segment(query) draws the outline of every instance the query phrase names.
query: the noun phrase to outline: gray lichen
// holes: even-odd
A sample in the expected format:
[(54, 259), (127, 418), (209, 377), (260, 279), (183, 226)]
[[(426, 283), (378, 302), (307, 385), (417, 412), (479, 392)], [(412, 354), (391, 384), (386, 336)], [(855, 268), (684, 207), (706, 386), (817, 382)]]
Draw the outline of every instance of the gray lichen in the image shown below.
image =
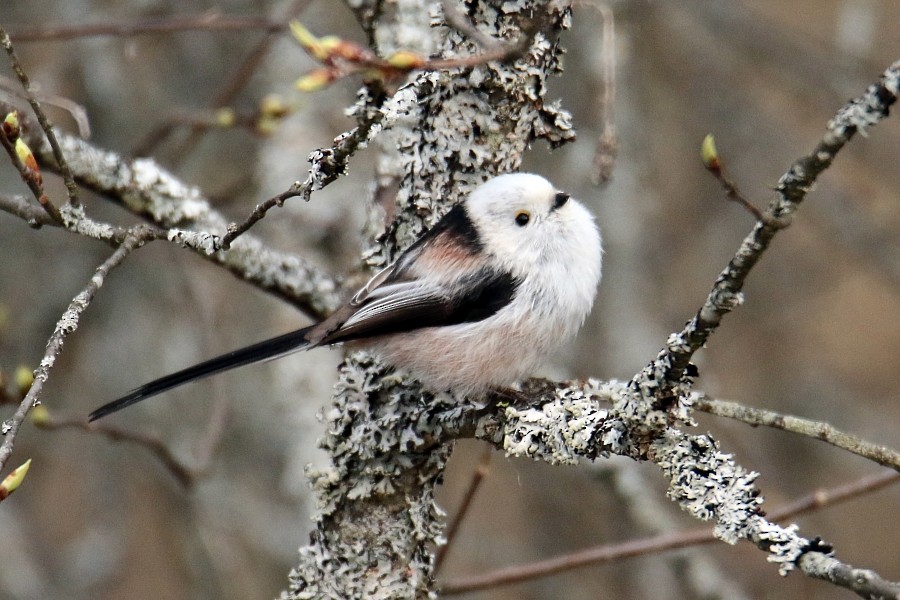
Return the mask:
[[(372, 267), (384, 266), (470, 190), (493, 174), (516, 171), (526, 148), (537, 139), (544, 139), (555, 146), (575, 138), (570, 115), (557, 105), (544, 104), (547, 78), (560, 70), (557, 34), (568, 23), (568, 9), (549, 7), (549, 3), (530, 0), (504, 3), (499, 7), (492, 3), (478, 2), (466, 7), (483, 33), (502, 41), (519, 40), (524, 22), (532, 17), (545, 20), (545, 26), (536, 34), (523, 58), (508, 64), (492, 62), (464, 69), (419, 73), (400, 92), (400, 96), (386, 104), (392, 126), (386, 126), (377, 140), (382, 150), (378, 174), (399, 181), (397, 218), (366, 252), (365, 261)], [(390, 38), (395, 24), (383, 27), (379, 50), (385, 53), (402, 48), (425, 52), (435, 44), (434, 39), (443, 36), (440, 55), (446, 57), (475, 54), (482, 50), (461, 34), (444, 26), (438, 2), (415, 10), (423, 16), (410, 17), (411, 8), (404, 12), (404, 18), (420, 23), (427, 14), (434, 15), (430, 28), (420, 32), (422, 39), (415, 49), (402, 45), (410, 39), (408, 29), (401, 28), (402, 37)]]
[(371, 355), (361, 351), (349, 357), (341, 367), (333, 406), (322, 415), (328, 430), (321, 444), (333, 461), (328, 469), (308, 472), (318, 501), (317, 525), (309, 546), (300, 549), (300, 562), (291, 574), (291, 589), (284, 598), (409, 598), (430, 596), (431, 550), (441, 534), (441, 512), (434, 501), (434, 489), (440, 479), (450, 451), (449, 446), (428, 447), (428, 439), (441, 436), (440, 420), (428, 419), (436, 413), (421, 411), (423, 405), (444, 407), (441, 419), (448, 419), (461, 410), (452, 397), (424, 395), (409, 378), (389, 371)]
[[(543, 393), (539, 403), (525, 408), (507, 408), (504, 415), (502, 447), (509, 455), (524, 456), (556, 464), (570, 464), (611, 454), (653, 461), (669, 480), (668, 496), (684, 510), (700, 520), (713, 521), (715, 536), (733, 545), (741, 539), (749, 539), (769, 552), (769, 560), (778, 564), (782, 575), (790, 571), (811, 541), (798, 535), (795, 526), (783, 527), (766, 521), (760, 514), (762, 499), (754, 483), (758, 475), (739, 466), (732, 456), (720, 450), (717, 442), (708, 435), (691, 435), (663, 423), (672, 419), (672, 415), (649, 407), (653, 397), (642, 397), (634, 383), (609, 382), (603, 383), (591, 380), (584, 384), (553, 388)], [(657, 424), (661, 429), (654, 431), (646, 427), (648, 422)]]
[[(504, 406), (498, 397), (481, 407), (446, 396), (424, 393), (400, 373), (390, 372), (372, 356), (357, 352), (344, 362), (331, 409), (323, 416), (329, 427), (323, 446), (331, 458), (331, 467), (310, 474), (320, 504), (309, 546), (304, 547), (283, 598), (433, 598), (430, 549), (441, 542), (440, 512), (434, 503), (434, 488), (440, 481), (452, 439), (477, 436), (512, 454), (564, 465), (611, 454), (655, 462), (669, 481), (668, 496), (694, 517), (713, 522), (716, 536), (730, 544), (746, 538), (766, 551), (783, 575), (798, 566), (814, 576), (836, 578), (836, 567), (847, 567), (830, 559), (830, 547), (799, 536), (796, 527), (770, 523), (761, 514), (762, 497), (754, 482), (758, 474), (743, 468), (708, 435), (689, 434), (693, 370), (688, 362), (725, 314), (740, 304), (742, 280), (781, 223), (760, 223), (721, 276), (706, 304), (681, 332), (671, 335), (657, 357), (627, 383), (554, 384), (531, 381), (523, 392), (528, 406)], [(398, 182), (395, 219), (366, 252), (367, 263), (375, 267), (389, 262), (452, 203), (488, 175), (517, 168), (525, 147), (540, 136), (555, 144), (572, 136), (567, 116), (556, 107), (543, 105), (546, 76), (558, 67), (558, 48), (545, 27), (537, 34), (524, 58), (511, 64), (483, 64), (462, 72), (420, 73), (381, 108), (390, 111), (377, 138), (383, 149), (378, 176)], [(546, 6), (543, 2), (521, 0), (500, 3), (468, 2), (466, 6), (483, 33), (507, 37), (516, 36), (522, 19)], [(401, 47), (390, 33), (390, 9), (383, 20), (363, 24), (386, 49)], [(443, 57), (476, 50), (469, 41), (450, 31), (440, 46)], [(566, 23), (567, 12), (553, 9), (550, 18), (555, 32)], [(375, 18), (369, 3), (360, 2), (356, 13), (360, 19)], [(435, 29), (442, 30), (437, 4), (429, 5)], [(814, 573), (803, 565), (827, 563), (827, 574)], [(354, 111), (367, 111), (368, 93), (362, 92)], [(899, 62), (889, 84), (881, 84), (896, 95)], [(849, 116), (845, 134), (867, 120)], [(792, 170), (794, 179), (808, 172), (801, 163)], [(402, 3), (398, 0), (381, 4), (395, 10)], [(800, 190), (809, 182), (801, 178), (797, 184)], [(407, 18), (421, 24), (421, 14)]]
[[(432, 550), (441, 540), (441, 512), (434, 502), (434, 487), (440, 482), (449, 452), (448, 434), (462, 423), (498, 440), (497, 423), (478, 424), (470, 416), (472, 405), (449, 396), (424, 393), (402, 374), (389, 372), (370, 355), (359, 353), (350, 356), (342, 367), (331, 408), (323, 417), (329, 428), (322, 447), (331, 455), (331, 467), (310, 474), (320, 507), (310, 545), (302, 549), (285, 598), (432, 598)], [(384, 266), (475, 186), (493, 174), (517, 170), (525, 149), (539, 137), (555, 145), (573, 137), (569, 116), (557, 106), (545, 106), (546, 78), (559, 69), (557, 37), (568, 12), (536, 0), (522, 0), (498, 4), (483, 2), (467, 3), (483, 32), (506, 41), (519, 38), (523, 21), (542, 14), (543, 26), (522, 58), (508, 64), (490, 63), (451, 71), (418, 73), (375, 109), (382, 112), (373, 131), (381, 150), (378, 166), (379, 180), (397, 182), (394, 220), (365, 251), (364, 260), (370, 267)], [(377, 22), (362, 26), (372, 32), (382, 55), (401, 49), (448, 57), (478, 53), (480, 49), (441, 23), (440, 4), (396, 0), (381, 3)], [(358, 119), (369, 114), (375, 101), (365, 88), (350, 113)], [(361, 4), (357, 13), (361, 20), (372, 14)]]
[[(80, 184), (113, 198), (118, 198), (133, 212), (147, 217), (154, 223), (168, 230), (168, 240), (197, 251), (202, 256), (223, 266), (237, 276), (274, 293), (314, 315), (323, 316), (336, 308), (339, 302), (339, 281), (295, 255), (271, 249), (250, 234), (236, 240), (229, 251), (220, 251), (219, 236), (227, 230), (228, 221), (212, 207), (197, 188), (186, 184), (149, 159), (128, 160), (113, 152), (101, 150), (78, 138), (60, 134), (59, 141), (70, 167)], [(110, 240), (114, 234), (112, 228), (91, 222), (80, 207), (67, 207), (62, 210), (67, 227), (79, 233), (98, 239)], [(30, 140), (44, 161), (53, 162), (49, 144), (40, 139)]]

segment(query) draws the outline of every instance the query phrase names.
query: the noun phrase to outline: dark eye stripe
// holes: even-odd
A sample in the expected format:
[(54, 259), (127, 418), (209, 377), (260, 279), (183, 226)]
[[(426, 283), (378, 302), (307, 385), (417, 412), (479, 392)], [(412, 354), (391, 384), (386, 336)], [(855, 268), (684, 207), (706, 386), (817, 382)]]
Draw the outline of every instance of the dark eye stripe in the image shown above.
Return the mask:
[(569, 194), (562, 192), (557, 192), (554, 198), (553, 209), (557, 209), (563, 206), (569, 200), (570, 196)]

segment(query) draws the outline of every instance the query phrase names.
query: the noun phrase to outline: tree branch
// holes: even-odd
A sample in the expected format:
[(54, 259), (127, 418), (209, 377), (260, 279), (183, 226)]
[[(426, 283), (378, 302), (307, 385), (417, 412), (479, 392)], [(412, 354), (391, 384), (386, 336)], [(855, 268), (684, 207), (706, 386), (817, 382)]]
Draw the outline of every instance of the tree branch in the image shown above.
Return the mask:
[(711, 414), (740, 421), (755, 426), (761, 425), (803, 435), (821, 440), (834, 446), (871, 460), (887, 467), (900, 471), (900, 453), (886, 446), (875, 444), (837, 429), (828, 423), (780, 413), (744, 405), (737, 402), (713, 399), (703, 394), (693, 396), (693, 405), (695, 409)]
[(61, 41), (80, 38), (104, 36), (121, 37), (130, 37), (149, 34), (167, 34), (190, 31), (230, 31), (251, 29), (272, 32), (287, 30), (287, 22), (262, 16), (246, 15), (223, 15), (213, 11), (209, 11), (203, 14), (180, 17), (168, 17), (119, 21), (109, 21), (85, 24), (21, 28), (10, 35), (18, 43), (50, 41)]
[(57, 323), (54, 331), (48, 341), (45, 354), (38, 368), (35, 372), (34, 381), (12, 418), (5, 421), (0, 426), (0, 432), (4, 437), (0, 450), (0, 468), (1, 470), (12, 453), (17, 432), (31, 409), (39, 404), (43, 386), (49, 377), (50, 372), (62, 350), (66, 337), (77, 329), (81, 315), (86, 309), (112, 269), (116, 267), (134, 250), (153, 237), (152, 231), (141, 227), (132, 231), (110, 257), (99, 266), (88, 284), (72, 301)]
[(0, 210), (14, 215), (24, 220), (29, 226), (36, 227), (44, 225), (59, 225), (45, 210), (29, 201), (26, 197), (17, 195), (11, 196), (4, 194), (0, 194)]
[(287, 199), (300, 196), (304, 201), (309, 201), (313, 191), (322, 189), (334, 181), (345, 172), (348, 160), (357, 150), (365, 147), (372, 137), (378, 131), (377, 127), (387, 114), (381, 110), (371, 110), (357, 127), (335, 138), (333, 146), (329, 149), (318, 149), (309, 155), (308, 160), (311, 164), (307, 177), (302, 183), (298, 181), (293, 184), (285, 191), (257, 205), (247, 218), (240, 224), (229, 224), (221, 242), (222, 249), (228, 249), (233, 241), (250, 229), (254, 224), (263, 219), (268, 211), (276, 206), (282, 206)]
[(9, 57), (13, 69), (21, 83), (27, 99), (40, 125), (46, 136), (59, 169), (63, 177), (68, 196), (69, 203), (74, 206), (78, 206), (78, 191), (71, 171), (64, 157), (52, 125), (42, 108), (32, 89), (29, 79), (17, 56), (7, 32), (0, 25), (0, 42), (4, 47)]
[[(60, 142), (75, 176), (80, 184), (113, 200), (137, 215), (143, 216), (164, 230), (166, 239), (192, 249), (202, 257), (224, 267), (238, 277), (282, 298), (312, 316), (322, 318), (336, 308), (339, 302), (339, 282), (295, 255), (270, 249), (257, 238), (245, 236), (228, 251), (221, 251), (220, 237), (210, 232), (227, 230), (228, 222), (222, 215), (213, 209), (198, 189), (187, 185), (149, 159), (126, 159), (115, 153), (98, 148), (81, 139), (62, 134)], [(38, 139), (28, 139), (40, 161), (53, 165), (53, 157), (49, 148)]]
[(828, 124), (826, 134), (811, 153), (797, 160), (781, 178), (776, 188), (777, 194), (765, 212), (765, 217), (744, 240), (739, 250), (719, 276), (702, 307), (682, 331), (671, 336), (666, 346), (654, 362), (652, 369), (663, 383), (660, 389), (662, 395), (672, 391), (673, 384), (681, 381), (694, 353), (702, 347), (721, 322), (722, 318), (743, 302), (742, 289), (747, 277), (778, 232), (790, 225), (794, 213), (821, 173), (830, 166), (837, 153), (858, 132), (864, 132), (888, 116), (890, 108), (896, 101), (900, 79), (900, 60), (888, 68), (877, 83), (871, 85), (864, 94), (844, 106)]
[(160, 461), (164, 467), (168, 470), (181, 486), (187, 489), (192, 487), (199, 472), (198, 470), (182, 463), (162, 440), (150, 434), (122, 429), (117, 427), (99, 423), (89, 423), (83, 418), (59, 418), (48, 412), (44, 415), (35, 419), (35, 426), (50, 431), (64, 429), (75, 429), (91, 433), (98, 433), (113, 441), (121, 441), (134, 444), (144, 448)]
[[(321, 444), (332, 460), (330, 467), (310, 474), (319, 507), (309, 545), (303, 547), (284, 599), (316, 598), (331, 599), (367, 597), (374, 588), (388, 597), (424, 597), (432, 592), (433, 547), (441, 536), (440, 513), (434, 503), (434, 490), (442, 476), (450, 450), (441, 441), (454, 424), (450, 422), (469, 407), (458, 399), (425, 394), (403, 374), (390, 372), (367, 353), (355, 353), (343, 364), (332, 408), (326, 412), (328, 432)], [(472, 4), (469, 17), (489, 35), (503, 42), (520, 39), (522, 23), (540, 14), (541, 28), (518, 61), (478, 63), (464, 74), (428, 71), (415, 73), (382, 105), (375, 89), (363, 88), (352, 114), (365, 118), (373, 108), (386, 114), (376, 140), (383, 152), (378, 161), (378, 182), (396, 182), (396, 195), (387, 210), (395, 219), (363, 254), (368, 267), (386, 264), (453, 205), (490, 175), (518, 170), (525, 149), (539, 138), (558, 145), (573, 138), (568, 112), (544, 102), (548, 77), (558, 69), (558, 36), (567, 21), (568, 10), (542, 0), (527, 0), (502, 7), (489, 2)], [(432, 26), (434, 1), (401, 11), (370, 12), (359, 7), (358, 16), (378, 19), (378, 57), (404, 50), (423, 56), (455, 57), (472, 43), (454, 29)], [(437, 405), (450, 411), (440, 422), (430, 420)]]
[[(651, 536), (647, 538), (619, 543), (603, 545), (524, 565), (506, 567), (485, 573), (456, 579), (440, 585), (440, 596), (449, 596), (514, 584), (550, 576), (586, 566), (594, 566), (628, 558), (713, 543), (718, 539), (708, 527)], [(881, 489), (900, 481), (900, 473), (885, 472), (878, 475), (865, 477), (846, 485), (835, 488), (817, 490), (787, 505), (771, 511), (769, 518), (773, 521), (781, 521), (841, 503)]]

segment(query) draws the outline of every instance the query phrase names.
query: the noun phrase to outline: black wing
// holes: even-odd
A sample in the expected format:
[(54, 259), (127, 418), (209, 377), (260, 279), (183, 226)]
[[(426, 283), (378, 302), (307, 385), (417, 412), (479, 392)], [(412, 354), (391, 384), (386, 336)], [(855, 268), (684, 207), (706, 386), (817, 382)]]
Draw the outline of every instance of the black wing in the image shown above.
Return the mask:
[(310, 328), (304, 328), (236, 350), (149, 382), (133, 390), (123, 397), (108, 403), (93, 411), (88, 417), (89, 421), (94, 421), (138, 402), (194, 380), (201, 379), (226, 370), (277, 357), (308, 346), (306, 335)]
[(427, 280), (414, 280), (385, 283), (370, 292), (351, 315), (337, 327), (330, 330), (316, 345), (324, 345), (379, 336), (394, 334), (421, 328), (445, 326), (480, 321), (496, 313), (511, 301), (520, 283), (518, 279), (508, 273), (483, 269), (457, 282), (450, 290)]

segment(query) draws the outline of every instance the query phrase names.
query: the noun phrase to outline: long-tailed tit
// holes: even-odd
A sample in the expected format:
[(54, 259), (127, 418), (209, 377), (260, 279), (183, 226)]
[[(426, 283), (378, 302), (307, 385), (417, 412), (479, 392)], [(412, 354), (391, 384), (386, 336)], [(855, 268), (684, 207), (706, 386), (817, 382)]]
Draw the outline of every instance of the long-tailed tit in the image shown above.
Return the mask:
[(352, 348), (365, 347), (375, 351), (386, 362), (409, 372), (432, 390), (473, 394), (512, 384), (529, 373), (577, 332), (590, 311), (601, 275), (601, 237), (590, 213), (567, 194), (556, 190), (545, 178), (531, 174), (501, 174), (476, 188), (463, 203), (454, 207), (392, 264), (374, 276), (348, 303), (318, 324), (249, 346), (152, 381), (90, 413), (92, 421), (182, 384), (226, 370), (308, 348), (343, 343)]

